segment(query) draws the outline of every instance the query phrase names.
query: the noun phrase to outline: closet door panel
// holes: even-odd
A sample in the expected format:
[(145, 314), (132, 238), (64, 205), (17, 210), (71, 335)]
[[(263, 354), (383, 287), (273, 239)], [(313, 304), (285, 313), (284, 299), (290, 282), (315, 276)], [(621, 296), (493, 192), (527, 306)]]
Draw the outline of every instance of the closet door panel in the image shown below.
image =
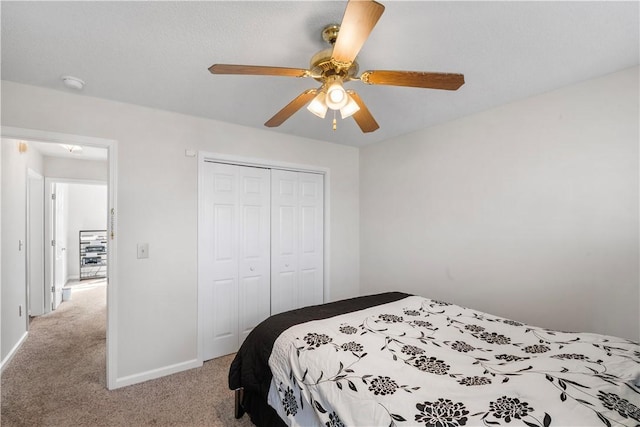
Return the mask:
[(241, 344), (254, 327), (269, 316), (269, 312), (264, 310), (264, 284), (259, 275), (252, 277), (246, 277), (240, 282), (239, 293), (240, 302), (238, 316), (240, 337), (239, 339)]
[(226, 204), (215, 202), (213, 209), (213, 215), (214, 231), (213, 235), (214, 245), (214, 263), (217, 277), (235, 277), (234, 273), (237, 266), (237, 257), (236, 259), (237, 247), (235, 236), (237, 231), (236, 216), (236, 207), (232, 204)]
[(323, 300), (323, 204), (324, 197), (323, 176), (319, 174), (272, 170), (272, 314), (309, 305), (321, 304)]
[(239, 170), (241, 189), (239, 196), (240, 221), (239, 260), (239, 299), (238, 303), (239, 323), (239, 343), (242, 343), (250, 331), (260, 322), (268, 317), (270, 313), (270, 206), (271, 197), (270, 171), (266, 169), (238, 166)]
[(318, 272), (316, 269), (308, 269), (300, 271), (300, 281), (298, 295), (299, 307), (303, 307), (320, 304), (322, 303), (322, 295), (321, 288), (318, 292), (317, 286), (318, 280), (317, 276)]
[(293, 271), (281, 271), (276, 276), (272, 282), (278, 282), (274, 288), (272, 285), (271, 302), (271, 313), (272, 315), (297, 308), (297, 274)]
[(298, 295), (299, 307), (323, 303), (323, 277), (324, 269), (323, 260), (324, 244), (323, 240), (324, 192), (322, 175), (309, 173), (299, 173), (299, 200), (300, 244), (299, 259), (300, 279)]
[(296, 206), (290, 205), (282, 205), (278, 207), (278, 222), (277, 226), (278, 232), (276, 236), (278, 237), (279, 254), (282, 256), (286, 256), (293, 257), (296, 253), (297, 239), (295, 235), (296, 223)]
[(298, 249), (299, 245), (298, 232), (298, 208), (297, 204), (298, 188), (298, 178), (296, 172), (277, 170), (272, 170), (271, 174), (272, 190), (271, 188), (272, 203), (271, 207), (272, 215), (271, 237), (272, 259), (271, 304), (271, 315), (298, 308), (297, 284), (298, 280)]
[(237, 326), (234, 321), (235, 315), (233, 307), (226, 302), (235, 298), (237, 283), (235, 279), (219, 280), (214, 282), (214, 289), (212, 305), (214, 308), (213, 312), (215, 313), (213, 323), (214, 327), (213, 334), (214, 340), (219, 341), (223, 341), (227, 339), (233, 339), (237, 334)]
[(201, 306), (203, 313), (203, 356), (206, 360), (236, 351), (238, 339), (237, 310), (235, 305), (229, 303), (238, 299), (238, 253), (237, 188), (237, 171), (230, 166), (211, 163), (204, 163), (205, 173), (202, 184), (205, 196), (204, 205), (204, 225), (200, 231), (200, 237), (203, 241), (203, 257), (206, 261), (202, 279), (205, 284), (201, 297), (204, 301)]

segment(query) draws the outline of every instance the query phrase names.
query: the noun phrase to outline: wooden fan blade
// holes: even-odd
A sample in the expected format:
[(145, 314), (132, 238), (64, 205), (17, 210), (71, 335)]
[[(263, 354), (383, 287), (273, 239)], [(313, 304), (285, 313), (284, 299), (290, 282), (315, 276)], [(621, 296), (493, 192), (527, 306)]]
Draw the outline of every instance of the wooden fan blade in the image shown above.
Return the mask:
[(346, 92), (354, 99), (360, 108), (361, 109), (352, 115), (352, 116), (360, 128), (364, 133), (372, 132), (378, 129), (380, 127), (362, 100), (356, 92), (350, 90)]
[(355, 59), (380, 17), (384, 11), (384, 6), (376, 1), (368, 0), (350, 0), (347, 5), (336, 41), (334, 45), (332, 56), (332, 62), (339, 67), (348, 68)]
[(368, 84), (381, 85), (401, 86), (423, 88), (451, 90), (456, 90), (464, 84), (464, 75), (460, 74), (424, 72), (402, 71), (385, 71), (376, 70), (372, 71), (364, 71), (360, 77), (361, 81)]
[(225, 74), (248, 75), (266, 75), (292, 77), (305, 77), (309, 76), (309, 71), (304, 69), (280, 67), (243, 65), (227, 64), (215, 64), (208, 68), (212, 74)]
[(295, 113), (317, 95), (318, 89), (310, 89), (305, 91), (293, 100), (266, 122), (264, 126), (271, 127), (276, 127), (280, 125)]

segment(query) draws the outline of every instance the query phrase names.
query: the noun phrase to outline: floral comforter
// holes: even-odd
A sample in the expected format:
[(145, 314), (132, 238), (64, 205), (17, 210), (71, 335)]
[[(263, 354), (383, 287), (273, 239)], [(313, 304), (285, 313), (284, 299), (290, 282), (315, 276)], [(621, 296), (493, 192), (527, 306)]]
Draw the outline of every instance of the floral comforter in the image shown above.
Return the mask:
[(323, 320), (304, 323), (287, 329), (275, 342), (269, 363), (273, 375), (268, 401), (288, 424), (294, 426), (425, 426), (442, 427), (516, 425), (529, 426), (640, 426), (640, 345), (629, 340), (596, 334), (559, 332), (527, 325), (455, 305), (415, 296), (411, 296), (398, 301)]

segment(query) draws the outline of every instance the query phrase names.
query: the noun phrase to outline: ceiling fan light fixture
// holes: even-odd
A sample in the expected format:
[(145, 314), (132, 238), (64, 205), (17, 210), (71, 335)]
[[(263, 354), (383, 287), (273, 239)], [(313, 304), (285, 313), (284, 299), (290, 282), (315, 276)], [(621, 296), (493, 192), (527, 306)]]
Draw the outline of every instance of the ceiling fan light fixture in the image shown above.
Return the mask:
[(325, 118), (328, 107), (326, 101), (325, 102), (326, 95), (322, 90), (318, 94), (311, 102), (307, 107), (308, 110), (315, 115), (323, 119)]
[(413, 71), (371, 70), (359, 74), (358, 54), (386, 8), (375, 0), (348, 0), (341, 23), (329, 25), (323, 29), (322, 38), (331, 45), (312, 56), (308, 69), (272, 66), (229, 64), (213, 64), (208, 70), (213, 74), (272, 76), (311, 78), (322, 84), (320, 88), (308, 89), (300, 94), (264, 124), (268, 127), (277, 127), (306, 105), (308, 110), (318, 117), (325, 118), (328, 109), (333, 109), (333, 129), (336, 129), (336, 111), (339, 110), (343, 119), (352, 117), (362, 132), (367, 133), (377, 130), (379, 126), (364, 102), (354, 90), (345, 90), (344, 83), (356, 80), (369, 85), (399, 86), (429, 89), (456, 90), (464, 84), (464, 75), (460, 74)]
[(328, 84), (326, 99), (326, 103), (328, 107), (334, 110), (339, 110), (347, 104), (348, 100), (348, 96), (343, 86), (340, 78), (336, 76)]
[(343, 106), (340, 110), (341, 115), (342, 119), (345, 119), (352, 116), (354, 114), (360, 110), (360, 107), (354, 99), (347, 92), (347, 96), (348, 100), (345, 106)]

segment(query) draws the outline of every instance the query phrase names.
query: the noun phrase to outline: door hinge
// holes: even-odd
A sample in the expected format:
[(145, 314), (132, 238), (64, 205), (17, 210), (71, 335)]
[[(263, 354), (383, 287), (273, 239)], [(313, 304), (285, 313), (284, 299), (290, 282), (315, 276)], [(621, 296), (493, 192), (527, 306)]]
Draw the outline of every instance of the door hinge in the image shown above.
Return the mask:
[(51, 286), (51, 292), (55, 292), (55, 286)]
[(54, 200), (56, 199), (56, 194), (54, 193), (52, 194), (51, 195), (51, 199)]
[(55, 246), (55, 240), (51, 240), (51, 246)]

